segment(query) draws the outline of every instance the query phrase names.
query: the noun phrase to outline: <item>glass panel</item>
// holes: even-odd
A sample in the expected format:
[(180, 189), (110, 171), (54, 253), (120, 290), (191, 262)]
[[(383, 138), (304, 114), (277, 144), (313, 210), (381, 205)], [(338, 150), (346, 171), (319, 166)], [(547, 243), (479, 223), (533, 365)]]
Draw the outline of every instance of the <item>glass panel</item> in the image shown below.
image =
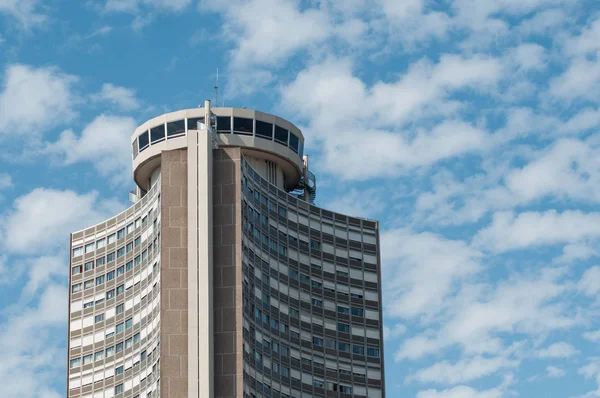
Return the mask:
[(276, 141), (283, 144), (287, 146), (288, 144), (288, 131), (279, 126), (275, 126), (275, 141)]
[(294, 152), (298, 153), (298, 148), (299, 140), (297, 136), (290, 132), (289, 139), (289, 146)]
[(160, 125), (150, 130), (151, 140), (152, 143), (162, 140), (165, 138), (165, 129), (164, 125)]
[(133, 147), (133, 158), (135, 159), (137, 157), (138, 153), (138, 145), (137, 138), (136, 138), (132, 145)]
[(301, 159), (303, 156), (303, 143), (304, 142), (300, 141), (299, 146), (299, 152), (298, 152)]
[(273, 126), (271, 123), (267, 123), (262, 121), (256, 120), (256, 136), (267, 139), (272, 140), (273, 134)]
[(147, 131), (141, 134), (140, 134), (138, 138), (139, 146), (140, 151), (147, 147), (149, 143), (149, 138), (148, 133)]
[(185, 120), (177, 120), (179, 121), (168, 122), (167, 125), (167, 137), (171, 136), (185, 133)]
[(253, 119), (235, 117), (234, 120), (234, 133), (239, 133), (248, 135), (252, 135), (253, 133)]
[(231, 119), (228, 115), (223, 117), (217, 117), (217, 132), (222, 133), (230, 133), (231, 131)]
[(198, 118), (188, 118), (188, 122), (187, 126), (188, 130), (194, 130), (198, 128), (197, 126), (198, 122), (204, 123), (204, 117), (200, 117)]

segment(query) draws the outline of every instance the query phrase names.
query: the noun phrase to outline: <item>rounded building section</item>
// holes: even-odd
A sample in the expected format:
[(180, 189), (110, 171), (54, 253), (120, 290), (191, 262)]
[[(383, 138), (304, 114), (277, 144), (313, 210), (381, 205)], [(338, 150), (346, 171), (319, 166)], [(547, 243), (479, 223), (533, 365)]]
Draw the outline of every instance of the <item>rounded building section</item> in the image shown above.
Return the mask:
[(71, 257), (68, 342), (69, 342), (67, 396), (87, 398), (134, 397), (147, 398), (160, 396), (159, 376), (160, 366), (160, 239), (160, 183), (156, 183), (146, 196), (121, 214), (87, 229), (71, 234)]
[(219, 147), (240, 147), (248, 160), (263, 177), (280, 188), (290, 191), (297, 187), (304, 173), (304, 163), (303, 158), (304, 138), (300, 130), (290, 122), (274, 115), (244, 108), (211, 108), (208, 100), (203, 108), (193, 108), (165, 114), (149, 120), (137, 128), (132, 136), (133, 176), (142, 196), (151, 184), (160, 168), (161, 152), (188, 147), (187, 133), (191, 130), (209, 129), (214, 135), (216, 143)]
[(244, 397), (385, 397), (383, 358), (383, 346), (378, 235), (378, 224), (374, 221), (354, 218), (321, 209), (286, 193), (266, 181), (245, 158), (242, 162), (242, 231), (243, 318)]

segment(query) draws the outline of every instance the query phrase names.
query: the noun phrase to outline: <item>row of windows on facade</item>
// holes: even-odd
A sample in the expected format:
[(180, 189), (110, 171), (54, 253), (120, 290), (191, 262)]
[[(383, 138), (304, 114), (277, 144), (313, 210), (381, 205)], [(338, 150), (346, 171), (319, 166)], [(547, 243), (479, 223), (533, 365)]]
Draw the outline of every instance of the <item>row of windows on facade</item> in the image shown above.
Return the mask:
[[(256, 307), (254, 311), (255, 317), (255, 322), (263, 325), (286, 335), (289, 333), (289, 337), (300, 339), (300, 332), (290, 329), (288, 325), (281, 322), (264, 313)], [(332, 339), (324, 339), (321, 337), (313, 337), (313, 343), (315, 346), (324, 347), (330, 349), (336, 349), (341, 352), (350, 352), (350, 344)], [(367, 347), (367, 356), (375, 358), (379, 358), (379, 348), (375, 347)], [(356, 352), (353, 347), (353, 353), (360, 355), (364, 355), (364, 346), (356, 346)]]
[[(304, 365), (314, 368), (325, 369), (326, 366), (328, 370), (345, 375), (353, 375), (357, 377), (363, 378), (367, 377), (365, 366), (357, 366), (355, 361), (353, 368), (352, 363), (341, 361), (338, 366), (337, 360), (331, 361), (313, 351), (309, 353), (302, 352), (292, 349), (291, 354), (286, 351), (286, 354), (280, 353), (280, 348), (279, 343), (262, 338), (262, 342), (257, 340), (257, 343), (262, 346), (261, 352), (272, 358), (274, 357), (287, 358), (291, 357), (298, 360)], [(380, 369), (369, 366), (369, 377), (377, 380), (381, 380)], [(314, 360), (309, 359), (313, 356)], [(268, 364), (268, 359), (265, 363)], [(257, 332), (257, 339), (259, 334)]]
[[(87, 365), (110, 357), (114, 355), (122, 352), (126, 349), (132, 348), (134, 344), (139, 343), (140, 339), (140, 333), (136, 333), (135, 335), (121, 342), (102, 350), (96, 352), (92, 354), (88, 354), (81, 357), (70, 359), (70, 369), (77, 368), (83, 365)], [(142, 353), (142, 360), (146, 359), (145, 349)]]
[[(133, 222), (129, 224), (125, 227), (119, 230), (115, 233), (109, 235), (105, 238), (101, 238), (93, 242), (72, 249), (72, 257), (77, 257), (105, 247), (107, 245), (114, 243), (119, 239), (123, 238), (127, 235), (132, 233), (139, 227), (147, 222), (148, 214), (142, 218), (138, 218)], [(154, 226), (156, 229), (157, 220), (154, 220)], [(137, 237), (136, 241), (141, 238)]]
[[(258, 191), (247, 187), (246, 192), (252, 197), (254, 197), (255, 201), (266, 207), (271, 211), (277, 212), (280, 216), (284, 217), (288, 216), (288, 212), (286, 208), (281, 205), (277, 206), (276, 202)], [(348, 227), (345, 223), (341, 231), (349, 234), (345, 237), (339, 233), (339, 223), (335, 222), (336, 228), (337, 226), (335, 235), (344, 239), (350, 239), (359, 242), (365, 238), (360, 232), (360, 228), (357, 228), (357, 232), (352, 230), (348, 231)], [(252, 214), (255, 219), (268, 219), (268, 217), (262, 215), (254, 209), (244, 200), (243, 205), (244, 209), (248, 209), (248, 212)], [(316, 223), (323, 229), (325, 233), (334, 234), (333, 225), (329, 225), (323, 220), (319, 219)], [(308, 227), (308, 215), (299, 215), (299, 223)], [(325, 231), (325, 229), (330, 229), (330, 231)], [(358, 258), (356, 259), (360, 261), (362, 259)], [(372, 243), (375, 243), (374, 238)], [(320, 247), (314, 247), (320, 249)]]
[[(91, 308), (95, 305), (103, 304), (105, 300), (104, 298), (96, 300), (93, 298), (87, 302), (83, 302), (83, 309)], [(115, 297), (115, 293), (116, 289), (112, 289), (106, 292), (106, 298), (107, 300)], [(119, 267), (117, 270), (117, 276), (125, 273), (123, 267)], [(153, 272), (157, 272), (157, 263), (155, 263), (153, 267)], [(152, 276), (152, 272), (149, 272), (148, 278)], [(107, 275), (112, 273), (115, 271), (110, 271)], [(147, 297), (145, 296), (141, 298), (143, 300)], [(109, 279), (107, 276), (108, 281), (113, 278)], [(129, 267), (127, 270), (129, 271)], [(130, 290), (129, 289), (124, 290)]]
[[(150, 363), (153, 357), (155, 357), (159, 348), (159, 342), (157, 346), (149, 353), (145, 350), (138, 354), (136, 356), (132, 364), (127, 366), (123, 365), (114, 368), (114, 374), (108, 377), (115, 377), (123, 374), (130, 369), (134, 368), (145, 363)], [(158, 362), (153, 364), (151, 373), (141, 372), (139, 381), (143, 383), (148, 377), (151, 382), (158, 378)], [(114, 387), (115, 389), (115, 394), (124, 392), (124, 387), (125, 383), (120, 383)], [(91, 377), (88, 384), (83, 385), (83, 387), (92, 384), (93, 380)], [(154, 396), (154, 394), (151, 394), (147, 397)], [(134, 397), (139, 398), (139, 394)], [(147, 370), (151, 370), (148, 367)]]
[[(217, 116), (216, 121), (216, 131), (220, 134), (235, 134), (253, 136), (263, 139), (274, 141), (289, 148), (301, 157), (303, 156), (303, 142), (291, 131), (279, 126), (266, 122), (249, 118), (226, 116)], [(134, 155), (134, 159), (140, 151), (141, 152), (151, 145), (161, 142), (167, 139), (178, 137), (185, 134), (187, 130), (192, 130), (196, 129), (199, 122), (204, 124), (204, 117), (198, 118), (189, 118), (165, 123), (154, 127), (139, 134), (133, 145)]]
[[(79, 337), (79, 342), (74, 343), (74, 340), (71, 341), (71, 350), (79, 349), (80, 347), (92, 345), (98, 343), (101, 345), (103, 340), (111, 338), (135, 326), (136, 325), (132, 325), (131, 317), (128, 321), (122, 322), (115, 326), (102, 326), (91, 333), (87, 335)], [(152, 333), (155, 327), (154, 322), (156, 321), (159, 309), (159, 301), (155, 301), (151, 306), (147, 307), (147, 314), (138, 322), (141, 326), (137, 329), (152, 327), (146, 331), (147, 334)], [(104, 313), (99, 316), (95, 316), (93, 320), (97, 323), (101, 322), (104, 318)], [(154, 289), (141, 299), (143, 300), (146, 296), (150, 295), (151, 299), (156, 296)], [(119, 313), (117, 314), (123, 313), (123, 308), (121, 308)]]
[[(106, 281), (111, 281), (117, 277), (125, 274), (125, 272), (132, 270), (153, 255), (155, 247), (158, 251), (158, 244), (159, 236), (154, 241), (149, 244), (146, 250), (132, 260), (128, 261), (125, 265), (119, 267), (114, 271), (110, 271), (103, 275), (96, 276), (95, 281), (95, 285), (98, 286), (102, 284)], [(126, 254), (125, 248), (121, 248), (115, 252), (111, 252), (105, 256), (98, 257), (95, 261), (95, 266), (93, 261), (86, 262), (83, 266), (79, 265), (72, 267), (72, 275), (77, 275), (105, 265), (112, 262)], [(91, 289), (94, 285), (94, 279), (88, 279), (83, 284), (83, 290)], [(74, 283), (72, 287), (72, 293), (77, 293), (81, 291), (82, 283)], [(131, 249), (127, 249), (127, 253), (133, 250), (133, 243), (129, 243), (132, 245)], [(136, 247), (140, 244), (138, 243)]]

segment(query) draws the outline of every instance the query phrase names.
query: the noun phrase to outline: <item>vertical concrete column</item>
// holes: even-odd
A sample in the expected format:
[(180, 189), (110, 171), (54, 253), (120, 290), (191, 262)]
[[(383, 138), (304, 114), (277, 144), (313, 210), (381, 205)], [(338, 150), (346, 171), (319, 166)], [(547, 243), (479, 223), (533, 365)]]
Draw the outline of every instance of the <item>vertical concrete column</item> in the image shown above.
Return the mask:
[(213, 253), (212, 226), (213, 222), (212, 209), (212, 141), (207, 130), (188, 130), (188, 209), (188, 237), (189, 241), (188, 254), (188, 275), (189, 283), (188, 298), (189, 302), (188, 325), (189, 337), (188, 341), (190, 355), (188, 367), (189, 381), (189, 398), (213, 398), (214, 361), (213, 354)]

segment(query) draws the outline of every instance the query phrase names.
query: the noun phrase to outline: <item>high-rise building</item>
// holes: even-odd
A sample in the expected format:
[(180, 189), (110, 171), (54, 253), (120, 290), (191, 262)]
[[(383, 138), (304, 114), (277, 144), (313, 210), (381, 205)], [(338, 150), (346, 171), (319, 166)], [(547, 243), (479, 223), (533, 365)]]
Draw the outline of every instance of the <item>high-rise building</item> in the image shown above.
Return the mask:
[(378, 222), (335, 213), (315, 206), (316, 179), (308, 170), (308, 158), (303, 156), (304, 136), (294, 124), (273, 115), (247, 109), (211, 108), (208, 100), (203, 107), (164, 114), (139, 126), (132, 136), (133, 177), (138, 189), (130, 194), (134, 205), (109, 220), (71, 234), (67, 396), (71, 398), (150, 397), (173, 398), (252, 397), (385, 397), (379, 241)]

